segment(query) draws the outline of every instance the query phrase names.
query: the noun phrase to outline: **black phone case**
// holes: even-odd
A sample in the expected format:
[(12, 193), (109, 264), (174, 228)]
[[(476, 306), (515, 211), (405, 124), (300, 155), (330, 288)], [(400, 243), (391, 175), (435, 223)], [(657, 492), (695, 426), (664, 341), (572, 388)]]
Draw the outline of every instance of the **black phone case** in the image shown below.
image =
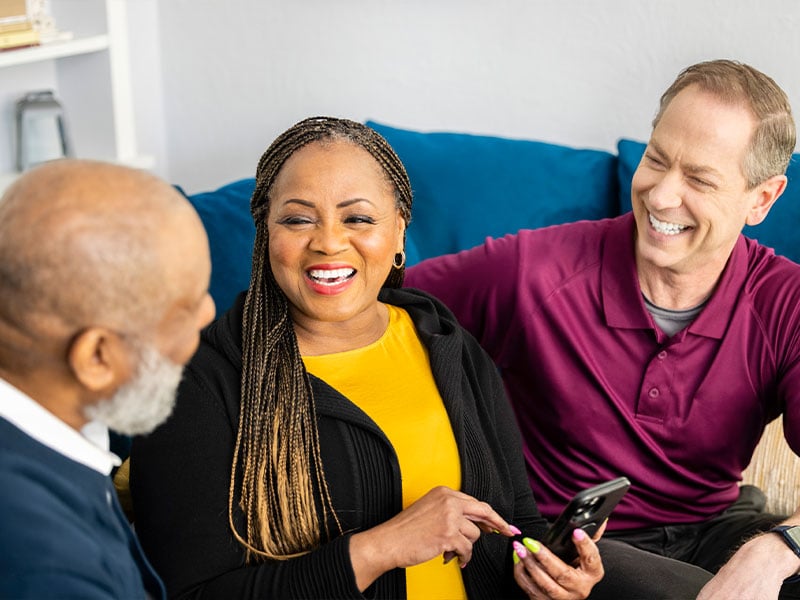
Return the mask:
[(591, 537), (609, 516), (615, 507), (630, 487), (630, 481), (625, 477), (620, 477), (587, 489), (577, 493), (547, 531), (542, 541), (545, 546), (567, 563), (571, 563), (578, 557), (577, 550), (572, 539), (572, 532), (577, 528), (582, 528)]

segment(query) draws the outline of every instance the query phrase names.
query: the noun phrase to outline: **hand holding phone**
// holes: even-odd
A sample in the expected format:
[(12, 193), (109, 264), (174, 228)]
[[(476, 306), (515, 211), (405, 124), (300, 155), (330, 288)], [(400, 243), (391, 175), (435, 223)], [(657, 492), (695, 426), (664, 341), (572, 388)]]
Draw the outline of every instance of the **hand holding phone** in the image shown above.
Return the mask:
[(591, 538), (609, 516), (614, 508), (630, 487), (630, 481), (625, 477), (620, 477), (584, 490), (575, 495), (562, 512), (549, 528), (542, 540), (543, 544), (566, 563), (571, 563), (578, 557), (577, 550), (572, 539), (572, 533), (577, 528), (584, 529)]

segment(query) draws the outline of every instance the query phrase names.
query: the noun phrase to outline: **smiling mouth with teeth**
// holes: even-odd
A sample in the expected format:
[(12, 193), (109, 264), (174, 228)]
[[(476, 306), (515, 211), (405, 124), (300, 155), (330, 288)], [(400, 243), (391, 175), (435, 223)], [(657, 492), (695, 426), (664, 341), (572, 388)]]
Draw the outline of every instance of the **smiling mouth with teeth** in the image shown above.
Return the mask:
[(658, 233), (666, 235), (676, 235), (690, 228), (689, 226), (659, 221), (649, 212), (649, 221), (651, 225)]
[(308, 277), (317, 284), (331, 286), (339, 284), (355, 276), (356, 270), (351, 268), (340, 268), (338, 269), (323, 270), (321, 269), (314, 269), (307, 272)]

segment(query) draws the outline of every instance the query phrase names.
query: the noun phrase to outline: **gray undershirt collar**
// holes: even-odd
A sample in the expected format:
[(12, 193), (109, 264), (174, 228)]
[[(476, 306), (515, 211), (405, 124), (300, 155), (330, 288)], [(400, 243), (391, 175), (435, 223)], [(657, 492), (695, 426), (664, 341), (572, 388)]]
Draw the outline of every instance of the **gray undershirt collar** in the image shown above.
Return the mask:
[(699, 305), (685, 310), (676, 310), (666, 309), (655, 305), (643, 294), (642, 296), (648, 311), (652, 316), (657, 326), (669, 337), (680, 331), (692, 323), (705, 306), (707, 302), (707, 299)]

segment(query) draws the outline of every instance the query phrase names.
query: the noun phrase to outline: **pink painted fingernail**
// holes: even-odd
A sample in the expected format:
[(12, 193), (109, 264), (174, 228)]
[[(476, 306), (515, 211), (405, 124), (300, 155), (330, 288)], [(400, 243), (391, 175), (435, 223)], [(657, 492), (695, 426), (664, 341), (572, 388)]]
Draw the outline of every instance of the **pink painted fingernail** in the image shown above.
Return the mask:
[(576, 528), (573, 532), (573, 536), (576, 540), (580, 541), (586, 538), (586, 534), (584, 530), (580, 528)]
[(525, 547), (517, 541), (514, 541), (512, 544), (513, 549), (519, 558), (525, 558), (527, 555), (527, 551)]
[(509, 525), (509, 529), (513, 535), (519, 535), (522, 533), (520, 529), (513, 525)]

